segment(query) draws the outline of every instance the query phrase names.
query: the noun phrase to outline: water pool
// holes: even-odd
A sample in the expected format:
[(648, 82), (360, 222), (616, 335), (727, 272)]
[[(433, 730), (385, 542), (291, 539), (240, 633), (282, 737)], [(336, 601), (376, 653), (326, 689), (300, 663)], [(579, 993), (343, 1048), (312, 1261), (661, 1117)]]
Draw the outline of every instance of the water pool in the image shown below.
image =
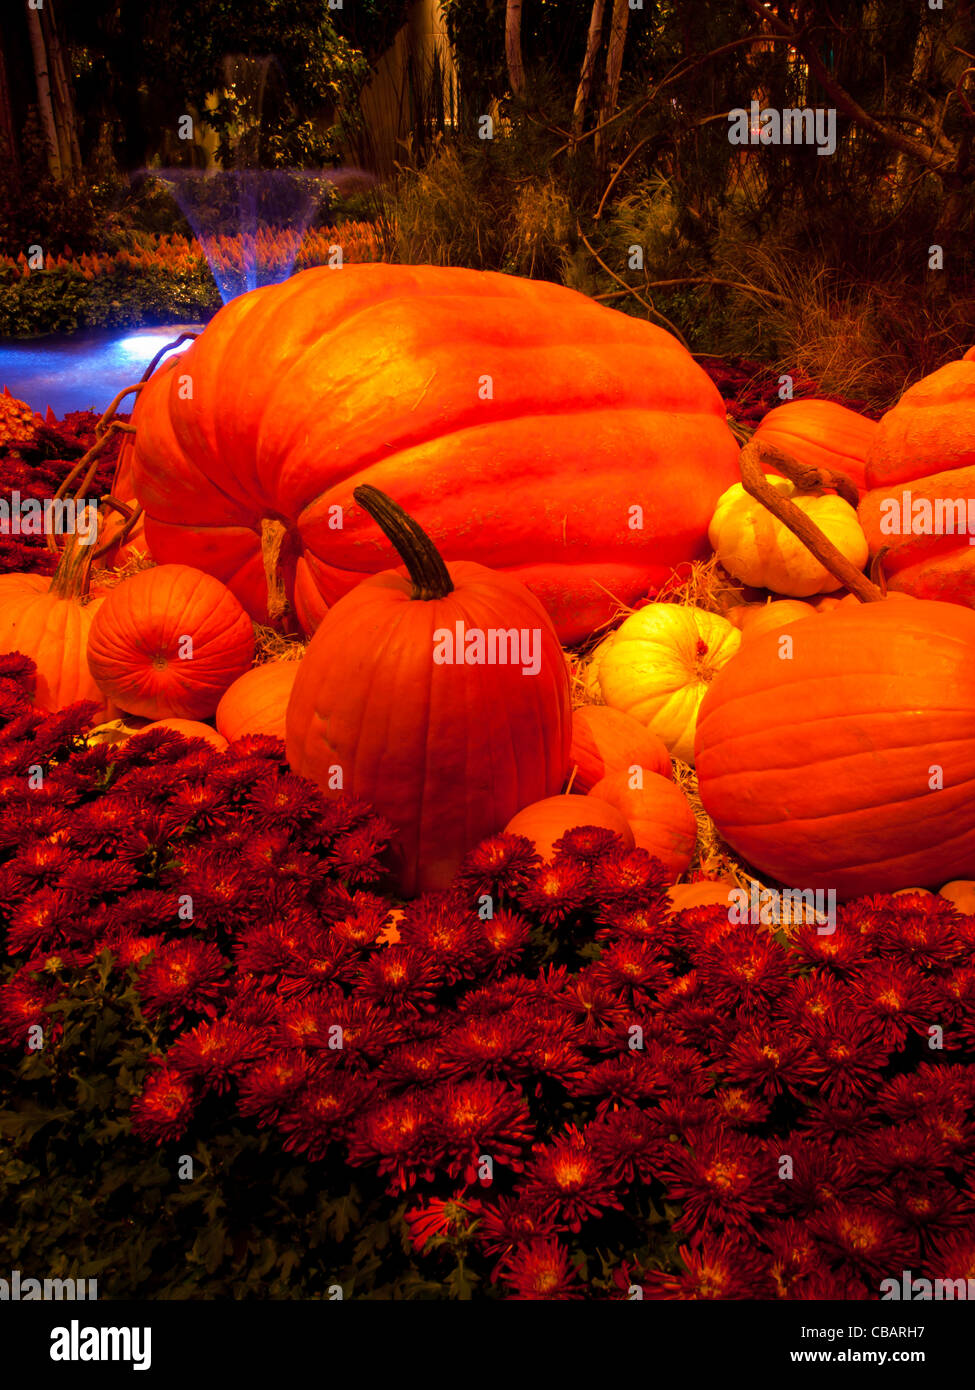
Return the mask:
[[(5, 385), (15, 397), (25, 401), (42, 416), (49, 405), (58, 417), (75, 410), (93, 410), (101, 414), (120, 389), (137, 381), (158, 350), (178, 337), (181, 332), (201, 329), (203, 324), (127, 329), (99, 330), (27, 340), (0, 340), (0, 390)], [(124, 412), (132, 409), (132, 397), (121, 405)]]

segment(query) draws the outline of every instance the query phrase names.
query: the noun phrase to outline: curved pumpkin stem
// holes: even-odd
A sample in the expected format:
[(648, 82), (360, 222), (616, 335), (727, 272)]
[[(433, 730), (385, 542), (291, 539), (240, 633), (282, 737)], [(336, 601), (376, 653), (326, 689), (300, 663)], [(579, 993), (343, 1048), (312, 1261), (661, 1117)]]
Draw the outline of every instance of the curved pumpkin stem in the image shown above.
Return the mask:
[(49, 593), (55, 597), (63, 599), (82, 598), (88, 594), (89, 588), (91, 563), (94, 557), (94, 545), (81, 543), (77, 533), (72, 533), (65, 547), (51, 581)]
[[(803, 489), (807, 479), (816, 476), (811, 489), (831, 487), (856, 506), (856, 489), (846, 475), (827, 469), (810, 468), (774, 446), (753, 438), (740, 452), (739, 465), (744, 490), (761, 503), (794, 534), (798, 537), (818, 562), (863, 602), (882, 601), (885, 593), (867, 578), (847, 559), (814, 522), (791, 501), (766, 481), (762, 465), (765, 461)], [(853, 492), (852, 502), (848, 490)]]
[(394, 501), (380, 490), (369, 485), (362, 485), (353, 489), (353, 498), (377, 523), (396, 549), (408, 571), (412, 584), (411, 599), (424, 601), (441, 598), (453, 591), (454, 587), (446, 565), (432, 541), (418, 524)]

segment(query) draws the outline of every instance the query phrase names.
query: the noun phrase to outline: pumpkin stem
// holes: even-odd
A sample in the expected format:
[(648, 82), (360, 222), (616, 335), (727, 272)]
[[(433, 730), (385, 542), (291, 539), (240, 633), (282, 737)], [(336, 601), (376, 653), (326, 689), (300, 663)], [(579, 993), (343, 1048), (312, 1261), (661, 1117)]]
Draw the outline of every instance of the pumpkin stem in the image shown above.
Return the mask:
[(290, 610), (281, 566), (281, 554), (288, 530), (282, 521), (265, 516), (261, 521), (261, 551), (266, 581), (268, 618), (272, 625), (281, 621)]
[(411, 599), (424, 601), (444, 597), (454, 590), (454, 586), (445, 563), (431, 540), (416, 521), (385, 493), (369, 485), (362, 485), (353, 489), (353, 498), (376, 522), (391, 542), (403, 561), (412, 582)]
[(81, 598), (88, 596), (91, 564), (94, 557), (94, 545), (82, 543), (76, 531), (69, 538), (65, 546), (51, 581), (49, 592), (52, 596), (62, 599)]
[(739, 465), (744, 490), (761, 503), (784, 525), (801, 540), (817, 561), (863, 602), (880, 601), (886, 596), (877, 585), (863, 575), (839, 550), (817, 525), (791, 501), (765, 480), (763, 462), (777, 469), (800, 488), (805, 488), (811, 475), (816, 475), (811, 487), (833, 487), (855, 506), (857, 498), (856, 489), (846, 475), (827, 469), (809, 468), (775, 446), (753, 438), (740, 452)]

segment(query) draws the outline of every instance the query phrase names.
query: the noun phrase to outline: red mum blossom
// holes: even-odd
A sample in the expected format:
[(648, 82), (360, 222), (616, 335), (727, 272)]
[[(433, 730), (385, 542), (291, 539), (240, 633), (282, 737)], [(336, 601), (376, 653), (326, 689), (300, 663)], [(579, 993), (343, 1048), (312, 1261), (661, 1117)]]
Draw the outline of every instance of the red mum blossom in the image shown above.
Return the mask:
[(498, 834), (483, 841), (463, 858), (456, 880), (458, 891), (474, 899), (486, 895), (496, 898), (513, 895), (527, 885), (541, 860), (532, 842), (522, 835)]
[(491, 1274), (492, 1280), (497, 1278), (499, 1267), (516, 1246), (523, 1246), (533, 1241), (547, 1239), (557, 1234), (561, 1228), (553, 1215), (542, 1211), (536, 1201), (530, 1201), (522, 1190), (514, 1197), (500, 1197), (491, 1205), (481, 1207), (474, 1237), (480, 1249), (489, 1257), (499, 1256), (499, 1260)]
[(632, 1105), (626, 1105), (587, 1127), (587, 1136), (601, 1167), (614, 1182), (648, 1182), (657, 1177), (667, 1158), (670, 1148), (669, 1139), (664, 1135), (658, 1116)]
[(586, 866), (573, 859), (557, 857), (551, 862), (541, 865), (534, 873), (528, 884), (519, 890), (517, 896), (519, 904), (546, 924), (558, 925), (583, 908), (587, 902), (590, 874)]
[(901, 1047), (911, 1031), (924, 1035), (930, 1023), (936, 1019), (936, 1000), (933, 987), (915, 967), (903, 961), (891, 962), (875, 962), (857, 971), (851, 982), (851, 1001), (867, 1020), (875, 1024), (884, 1043), (889, 1048)]
[(226, 825), (231, 811), (231, 801), (226, 789), (209, 782), (185, 782), (169, 796), (163, 815), (163, 822), (170, 834), (179, 833), (191, 826), (207, 830)]
[(406, 1042), (393, 1049), (381, 1063), (376, 1076), (381, 1084), (397, 1085), (406, 1083), (419, 1085), (431, 1084), (444, 1079), (458, 1070), (459, 1064), (455, 1057), (446, 1053), (438, 1040), (427, 1040)]
[(103, 900), (112, 894), (125, 892), (134, 886), (137, 880), (137, 874), (131, 865), (121, 862), (88, 859), (74, 862), (65, 868), (60, 881), (61, 890), (79, 902), (85, 903)]
[(828, 1142), (846, 1140), (861, 1140), (872, 1126), (872, 1120), (864, 1105), (858, 1101), (836, 1103), (828, 1099), (814, 1099), (810, 1100), (807, 1109), (798, 1122), (798, 1130), (809, 1138)]
[(876, 1131), (867, 1136), (857, 1150), (857, 1156), (865, 1177), (874, 1180), (878, 1186), (897, 1178), (906, 1180), (913, 1186), (941, 1175), (951, 1165), (952, 1155), (944, 1134), (940, 1134), (928, 1126), (916, 1123), (901, 1125)]
[(692, 1244), (696, 1244), (709, 1226), (721, 1230), (731, 1228), (744, 1235), (752, 1231), (778, 1199), (777, 1182), (762, 1146), (740, 1134), (715, 1127), (698, 1133), (690, 1150), (676, 1152), (665, 1174), (669, 1196), (683, 1203), (683, 1213), (674, 1226), (675, 1231), (692, 1233)]
[(179, 1139), (185, 1131), (196, 1105), (196, 1091), (190, 1078), (164, 1063), (150, 1073), (145, 1082), (142, 1094), (134, 1100), (131, 1109), (132, 1132), (140, 1139), (158, 1144)]
[(946, 1182), (928, 1181), (912, 1178), (907, 1181), (900, 1181), (875, 1193), (877, 1204), (887, 1210), (900, 1222), (916, 1230), (925, 1243), (925, 1250), (929, 1252), (940, 1241), (949, 1237), (961, 1227), (969, 1229), (975, 1224), (975, 1206)]
[[(969, 1229), (944, 1237), (938, 1241), (929, 1263), (932, 1277), (952, 1282), (952, 1296), (958, 1296), (957, 1280), (975, 1281), (975, 1232), (970, 1226)], [(971, 1282), (967, 1289), (971, 1290)]]
[(28, 1030), (40, 1024), (46, 1038), (60, 1031), (60, 1025), (45, 1010), (61, 995), (62, 989), (53, 979), (43, 979), (34, 973), (21, 968), (0, 987), (0, 1042), (13, 1047), (25, 1047), (28, 1040)]
[(621, 846), (620, 837), (614, 832), (603, 827), (591, 826), (576, 826), (565, 832), (552, 846), (558, 855), (575, 861), (589, 868)]
[(428, 1154), (430, 1130), (430, 1109), (427, 1099), (417, 1094), (406, 1094), (380, 1100), (357, 1118), (349, 1140), (349, 1159), (354, 1164), (378, 1161), (378, 1173), (391, 1175), (390, 1191), (396, 1193), (414, 1185), (418, 1176), (432, 1177), (434, 1173)]
[(632, 1007), (618, 997), (605, 982), (601, 985), (590, 968), (578, 973), (556, 996), (558, 1005), (575, 1025), (581, 1029), (581, 1040), (592, 1041), (607, 1030), (612, 1030), (614, 1036), (625, 1030), (632, 1017)]
[(443, 1045), (446, 1052), (456, 1059), (458, 1068), (467, 1071), (476, 1071), (480, 1074), (524, 1069), (526, 1062), (526, 1050), (533, 1038), (534, 1030), (528, 1021), (509, 1011), (490, 1015), (476, 1014), (466, 1017), (445, 1036)]
[(767, 1016), (769, 1008), (790, 984), (786, 954), (774, 938), (765, 934), (724, 936), (719, 945), (708, 948), (698, 954), (697, 963), (703, 987), (711, 1005), (719, 1011), (745, 1010)]
[(372, 882), (381, 877), (383, 870), (381, 856), (394, 835), (393, 826), (375, 815), (368, 823), (347, 832), (334, 840), (327, 857), (332, 870), (352, 883), (363, 883)]
[(180, 850), (180, 866), (170, 871), (166, 879), (179, 893), (189, 893), (193, 901), (193, 919), (197, 926), (232, 928), (249, 910), (253, 889), (246, 868), (239, 857), (215, 853), (207, 848), (194, 846)]
[(557, 1240), (544, 1239), (517, 1246), (505, 1259), (500, 1267), (505, 1280), (513, 1289), (512, 1299), (516, 1301), (560, 1301), (575, 1300), (584, 1297), (577, 1273), (571, 1262), (567, 1249)]
[(612, 1173), (589, 1144), (587, 1135), (570, 1125), (546, 1145), (538, 1146), (526, 1174), (525, 1195), (530, 1200), (536, 1200), (544, 1211), (554, 1214), (573, 1231), (579, 1231), (584, 1220), (600, 1214), (606, 1208), (622, 1209), (622, 1205), (615, 1193)]
[(158, 934), (144, 935), (130, 930), (115, 928), (109, 930), (98, 939), (91, 954), (96, 955), (107, 949), (114, 957), (116, 966), (123, 970), (133, 966), (138, 966), (160, 948), (165, 938)]
[(567, 1086), (571, 1094), (598, 1098), (597, 1115), (602, 1116), (607, 1110), (651, 1101), (665, 1094), (668, 1083), (661, 1071), (650, 1062), (646, 1053), (636, 1051), (627, 1055), (594, 1065)]
[(777, 1002), (777, 1010), (791, 1028), (804, 1034), (811, 1027), (837, 1014), (849, 997), (837, 978), (817, 971), (793, 981), (790, 988)]
[(885, 1045), (876, 1028), (860, 1016), (847, 1010), (833, 1019), (824, 1019), (809, 1030), (810, 1047), (813, 1057), (813, 1071), (825, 1094), (832, 1100), (843, 1101), (861, 1096), (875, 1085), (888, 1060), (889, 1048)]
[(497, 974), (511, 968), (527, 949), (530, 941), (531, 924), (519, 914), (501, 908), (489, 918), (479, 920), (479, 930), (484, 944), (486, 957), (491, 962), (490, 973)]
[(15, 907), (11, 915), (7, 935), (7, 949), (10, 954), (48, 952), (71, 944), (77, 931), (73, 916), (75, 906), (65, 893), (43, 886)]
[(646, 943), (663, 959), (675, 944), (674, 927), (663, 904), (639, 905), (628, 902), (614, 903), (597, 911), (596, 940), (615, 939), (636, 939)]
[(211, 1089), (219, 1093), (227, 1090), (238, 1069), (259, 1055), (265, 1044), (256, 1032), (230, 1019), (219, 1019), (212, 1022), (205, 1022), (180, 1037), (169, 1050), (167, 1061), (170, 1067), (199, 1082), (203, 1089)]
[(521, 1168), (521, 1154), (533, 1133), (527, 1104), (521, 1092), (499, 1081), (487, 1078), (445, 1083), (430, 1094), (431, 1114), (435, 1117), (438, 1142), (449, 1158), (445, 1171), (453, 1178), (463, 1173), (465, 1183), (473, 1182), (478, 1177), (477, 1166), (482, 1156), (508, 1165), (518, 1172)]
[(808, 1224), (809, 1233), (816, 1239), (830, 1262), (853, 1275), (869, 1281), (908, 1268), (917, 1262), (920, 1246), (915, 1235), (903, 1229), (891, 1214), (873, 1206), (838, 1203), (811, 1217)]
[(592, 972), (593, 985), (603, 987), (622, 999), (634, 1002), (651, 998), (669, 986), (672, 978), (670, 972), (661, 962), (655, 950), (643, 941), (631, 939), (618, 942), (604, 949)]
[(744, 1129), (761, 1124), (769, 1117), (770, 1107), (767, 1101), (761, 1100), (742, 1087), (721, 1086), (717, 1091), (712, 1101), (716, 1120), (725, 1124), (734, 1129)]
[(390, 913), (390, 905), (388, 900), (362, 890), (351, 893), (341, 887), (336, 887), (322, 906), (323, 915), (327, 919), (331, 935), (359, 951), (375, 944), (387, 925)]
[(793, 1297), (795, 1288), (803, 1281), (820, 1271), (822, 1263), (822, 1251), (810, 1234), (806, 1225), (794, 1219), (788, 1219), (770, 1227), (765, 1236), (769, 1253), (768, 1268), (775, 1297), (785, 1299)]
[(796, 1300), (844, 1302), (853, 1301), (875, 1300), (877, 1296), (876, 1284), (871, 1286), (847, 1268), (836, 1270), (819, 1269), (805, 1278), (797, 1280), (792, 1289), (791, 1297)]
[(815, 924), (801, 923), (790, 930), (790, 945), (798, 961), (806, 965), (822, 968), (837, 976), (844, 976), (867, 960), (870, 950), (869, 941), (858, 932), (840, 928), (838, 920), (837, 929), (830, 933), (820, 933)]
[(332, 1073), (320, 1081), (314, 1082), (298, 1096), (297, 1104), (282, 1117), (281, 1128), (285, 1136), (284, 1146), (286, 1150), (301, 1153), (315, 1161), (322, 1159), (331, 1145), (346, 1136), (372, 1095), (374, 1089), (366, 1079), (346, 1073)]
[[(567, 1019), (548, 1020), (542, 1021), (535, 1017), (525, 1051), (528, 1069), (540, 1076), (555, 1079), (568, 1088), (582, 1077), (590, 1064), (577, 1045), (579, 1038), (578, 1029)], [(536, 1094), (542, 1094), (542, 1082), (540, 1078), (536, 1086)]]
[(307, 1057), (300, 1051), (284, 1051), (256, 1061), (239, 1078), (239, 1107), (241, 1114), (257, 1116), (262, 1125), (276, 1120), (292, 1103), (309, 1079), (309, 1065)]
[(453, 1197), (445, 1199), (435, 1198), (425, 1205), (405, 1213), (405, 1219), (410, 1228), (411, 1241), (414, 1249), (420, 1251), (433, 1239), (448, 1239), (467, 1227), (470, 1214), (475, 1208), (461, 1200), (462, 1193), (458, 1193)]
[(956, 1066), (946, 1066), (923, 1062), (913, 1072), (902, 1074), (883, 1084), (877, 1092), (876, 1100), (880, 1112), (896, 1122), (921, 1121), (936, 1113), (962, 1115), (970, 1101), (968, 1078), (964, 1069)]
[(627, 849), (621, 847), (599, 861), (593, 868), (591, 878), (591, 891), (594, 899), (605, 900), (605, 904), (599, 915), (601, 921), (607, 921), (606, 911), (611, 903), (641, 907), (646, 906), (648, 902), (659, 902), (663, 907), (669, 885), (666, 871), (660, 862), (641, 849)]
[(834, 1203), (855, 1200), (864, 1194), (865, 1182), (851, 1145), (830, 1144), (810, 1137), (805, 1139), (795, 1138), (768, 1141), (769, 1164), (778, 1173), (784, 1154), (793, 1159), (791, 1177), (780, 1179), (781, 1197), (791, 1213), (799, 1217), (809, 1216)]
[(679, 1273), (648, 1271), (643, 1274), (644, 1298), (658, 1300), (734, 1300), (762, 1298), (766, 1295), (770, 1282), (765, 1263), (752, 1247), (745, 1245), (733, 1237), (726, 1235), (718, 1237), (706, 1237), (694, 1248), (681, 1247), (679, 1254), (684, 1269)]
[(430, 1010), (440, 979), (435, 965), (424, 957), (416, 948), (394, 944), (366, 961), (357, 972), (355, 987), (356, 994), (378, 1006), (405, 1010), (413, 1013)]
[(0, 883), (7, 904), (19, 900), (42, 886), (56, 887), (60, 877), (67, 867), (76, 862), (75, 856), (63, 845), (40, 838), (25, 846), (0, 872)]
[(452, 983), (462, 978), (470, 978), (478, 973), (482, 955), (477, 918), (458, 902), (430, 894), (407, 906), (399, 928), (401, 942), (425, 953), (441, 972), (446, 983)]
[(225, 991), (226, 964), (219, 950), (211, 943), (188, 939), (167, 942), (161, 946), (153, 960), (142, 969), (135, 985), (145, 1012), (151, 1017), (166, 1012), (172, 1024), (180, 1024), (189, 1013), (212, 1013), (218, 1000)]
[(282, 773), (265, 769), (265, 774), (245, 798), (245, 807), (258, 827), (273, 829), (286, 829), (299, 833), (306, 824), (310, 824), (321, 814), (325, 798), (315, 784), (291, 772)]
[(955, 910), (952, 904), (938, 895), (920, 897), (904, 895), (892, 901), (899, 905), (897, 912), (887, 912), (878, 934), (878, 949), (899, 963), (929, 970), (946, 970), (962, 955), (964, 948), (955, 924)]
[(740, 1032), (722, 1060), (724, 1074), (728, 1080), (742, 1086), (749, 1092), (770, 1101), (783, 1094), (799, 1095), (812, 1084), (817, 1073), (814, 1057), (803, 1039), (785, 1037), (779, 1029), (747, 1028)]

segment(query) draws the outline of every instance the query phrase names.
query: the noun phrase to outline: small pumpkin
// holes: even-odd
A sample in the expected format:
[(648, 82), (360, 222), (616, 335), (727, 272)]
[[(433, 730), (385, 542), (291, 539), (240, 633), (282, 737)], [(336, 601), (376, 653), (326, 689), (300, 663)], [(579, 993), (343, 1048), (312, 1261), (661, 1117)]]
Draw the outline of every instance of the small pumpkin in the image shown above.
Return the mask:
[[(369, 802), (396, 830), (389, 857), (403, 896), (449, 886), (466, 851), (500, 830), (521, 807), (559, 791), (566, 773), (572, 733), (568, 670), (554, 627), (537, 598), (513, 576), (464, 560), (447, 565), (421, 528), (381, 491), (365, 485), (355, 490), (355, 501), (376, 521), (403, 557), (406, 568), (369, 577), (328, 609), (299, 666), (285, 718), (288, 763), (333, 798), (345, 793)], [(500, 650), (500, 641), (512, 630), (529, 640), (532, 661)], [(505, 660), (486, 660), (488, 641)]]
[(146, 725), (137, 732), (141, 733), (156, 730), (165, 729), (179, 733), (188, 738), (201, 738), (220, 751), (227, 749), (228, 741), (213, 727), (203, 722), (177, 718), (171, 718), (163, 720), (155, 721)]
[(34, 660), (37, 669), (34, 703), (52, 713), (80, 700), (94, 700), (99, 707), (99, 718), (105, 714), (105, 702), (89, 668), (86, 653), (89, 632), (105, 599), (88, 597), (92, 548), (71, 535), (51, 580), (36, 576), (16, 575), (0, 605), (0, 653), (20, 652)]
[(284, 740), (287, 708), (300, 663), (295, 660), (279, 660), (259, 664), (236, 679), (224, 693), (216, 710), (216, 726), (223, 737), (231, 742), (247, 735), (268, 735)]
[(760, 422), (753, 437), (784, 450), (802, 463), (819, 468), (827, 468), (845, 473), (861, 493), (866, 489), (866, 461), (878, 428), (877, 422), (834, 402), (806, 399), (787, 402), (772, 409)]
[(732, 882), (709, 880), (699, 880), (692, 883), (678, 884), (672, 885), (667, 891), (673, 913), (701, 906), (720, 905), (732, 906), (730, 895), (736, 888), (736, 884)]
[(595, 784), (589, 796), (600, 799), (615, 807), (626, 819), (632, 831), (635, 844), (660, 860), (670, 874), (676, 878), (687, 869), (693, 857), (697, 838), (697, 822), (686, 795), (677, 783), (652, 772), (645, 772), (636, 787), (630, 784), (635, 780), (630, 773), (617, 771), (605, 777)]
[[(718, 501), (709, 530), (709, 538), (720, 563), (728, 573), (748, 585), (799, 598), (839, 588), (836, 578), (812, 556), (800, 540), (738, 483), (727, 490)], [(854, 508), (842, 497), (826, 491), (803, 492), (788, 478), (767, 475), (765, 481), (804, 512), (858, 570), (867, 565), (868, 545)]]
[(633, 613), (624, 621), (599, 666), (600, 691), (606, 704), (635, 718), (663, 741), (672, 757), (692, 763), (696, 714), (710, 682), (738, 650), (742, 634), (726, 619), (697, 607), (655, 602)]
[(187, 565), (162, 565), (132, 575), (108, 594), (88, 637), (88, 661), (99, 688), (125, 711), (155, 719), (174, 717), (196, 720), (212, 717), (225, 690), (250, 667), (254, 651), (253, 625), (236, 598), (219, 580)]
[(541, 857), (546, 860), (552, 858), (555, 842), (569, 830), (585, 826), (594, 826), (610, 830), (621, 837), (626, 846), (632, 848), (635, 842), (634, 832), (623, 814), (614, 806), (602, 799), (591, 795), (581, 797), (570, 794), (561, 794), (542, 799), (523, 808), (504, 827), (505, 833), (522, 835), (532, 841)]
[(816, 609), (811, 605), (798, 600), (785, 599), (771, 602), (763, 605), (753, 605), (742, 620), (741, 628), (743, 640), (756, 636), (764, 632), (777, 630), (801, 619), (817, 616)]
[(939, 891), (940, 895), (954, 904), (958, 911), (967, 914), (975, 914), (975, 880), (965, 879), (957, 879), (943, 885)]
[(589, 792), (595, 783), (608, 774), (638, 766), (668, 778), (673, 775), (669, 752), (661, 740), (631, 716), (605, 705), (588, 705), (575, 708), (572, 715), (572, 742), (570, 750), (570, 770), (575, 769), (571, 790), (582, 793)]

